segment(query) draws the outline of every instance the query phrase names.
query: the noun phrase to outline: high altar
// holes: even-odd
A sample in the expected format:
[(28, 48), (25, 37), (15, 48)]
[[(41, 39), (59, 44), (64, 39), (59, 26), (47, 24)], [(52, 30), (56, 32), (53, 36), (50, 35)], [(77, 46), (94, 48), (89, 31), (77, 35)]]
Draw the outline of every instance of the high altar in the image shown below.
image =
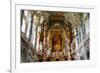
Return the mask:
[(64, 50), (66, 44), (65, 43), (66, 35), (65, 37), (66, 33), (65, 35), (65, 30), (62, 28), (61, 27), (59, 23), (55, 23), (49, 31), (48, 34), (48, 45), (51, 51), (50, 61), (51, 59), (52, 61), (59, 60), (65, 60), (64, 56), (64, 52), (65, 48)]

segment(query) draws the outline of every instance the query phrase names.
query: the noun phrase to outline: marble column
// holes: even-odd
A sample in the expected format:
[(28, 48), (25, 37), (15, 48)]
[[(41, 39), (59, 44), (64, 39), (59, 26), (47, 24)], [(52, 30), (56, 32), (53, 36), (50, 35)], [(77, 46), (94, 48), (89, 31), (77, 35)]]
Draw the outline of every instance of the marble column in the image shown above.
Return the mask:
[(40, 47), (40, 36), (41, 30), (41, 26), (38, 26), (37, 33), (37, 42), (36, 47), (37, 53), (39, 51)]
[(27, 18), (28, 14), (28, 11), (26, 10), (25, 9), (24, 13), (25, 25), (25, 36), (27, 34), (28, 24), (28, 16)]
[(36, 37), (36, 24), (35, 26), (34, 21), (33, 19), (33, 23), (32, 26), (33, 24), (32, 29), (32, 33), (31, 44), (32, 42), (34, 49), (35, 47), (36, 39), (35, 41)]
[(30, 37), (32, 33), (31, 34), (32, 30), (32, 21), (31, 23), (32, 19), (32, 16), (29, 10), (28, 13), (27, 19), (28, 23), (27, 21), (28, 25), (27, 31), (26, 35), (28, 39)]
[(66, 40), (66, 46), (67, 56), (67, 60), (71, 60), (71, 54), (70, 49), (71, 49), (70, 45), (70, 41), (67, 37)]
[(47, 33), (46, 35), (47, 28), (47, 24), (48, 23), (44, 22), (44, 30), (43, 34), (44, 36), (43, 41), (44, 53), (44, 57), (43, 55), (44, 62), (46, 59), (47, 53), (46, 55), (47, 47)]
[(38, 28), (38, 22), (39, 20), (37, 15), (35, 13), (33, 16), (33, 21), (32, 34), (31, 42), (32, 42), (34, 49), (34, 56), (33, 61), (35, 61), (36, 63), (37, 59), (37, 44), (38, 36), (37, 38), (38, 34), (37, 32)]
[(38, 22), (38, 18), (36, 14), (34, 14), (33, 17), (33, 23), (32, 32), (32, 36), (31, 41), (32, 39), (31, 43), (32, 42), (34, 48), (36, 49), (37, 39), (37, 32)]

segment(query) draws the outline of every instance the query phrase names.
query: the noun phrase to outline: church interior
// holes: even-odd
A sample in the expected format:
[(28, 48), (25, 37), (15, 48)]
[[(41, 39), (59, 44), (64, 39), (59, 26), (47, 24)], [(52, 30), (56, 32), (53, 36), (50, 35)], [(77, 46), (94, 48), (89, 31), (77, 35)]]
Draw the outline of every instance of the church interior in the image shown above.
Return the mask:
[(89, 13), (77, 12), (69, 12), (55, 11), (51, 11), (33, 10), (26, 10), (24, 9), (20, 11), (20, 31), (21, 47), (20, 51), (21, 55), (20, 54), (21, 62), (21, 63), (36, 62), (43, 62), (60, 61), (64, 61), (85, 60), (89, 60), (90, 58), (90, 30), (89, 23), (90, 25), (89, 19), (90, 21), (90, 15)]

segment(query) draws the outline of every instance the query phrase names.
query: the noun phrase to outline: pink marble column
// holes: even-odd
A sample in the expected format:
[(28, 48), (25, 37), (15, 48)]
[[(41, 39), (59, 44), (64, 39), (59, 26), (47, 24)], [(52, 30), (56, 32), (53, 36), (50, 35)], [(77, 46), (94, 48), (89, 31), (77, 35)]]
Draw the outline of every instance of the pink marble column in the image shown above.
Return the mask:
[(40, 32), (37, 32), (37, 42), (36, 47), (38, 53), (40, 47), (40, 45), (39, 47), (40, 43)]
[(67, 37), (66, 39), (66, 43), (67, 55), (67, 59), (70, 60), (71, 60), (71, 54), (70, 50), (71, 48), (69, 42), (70, 44), (70, 41)]

